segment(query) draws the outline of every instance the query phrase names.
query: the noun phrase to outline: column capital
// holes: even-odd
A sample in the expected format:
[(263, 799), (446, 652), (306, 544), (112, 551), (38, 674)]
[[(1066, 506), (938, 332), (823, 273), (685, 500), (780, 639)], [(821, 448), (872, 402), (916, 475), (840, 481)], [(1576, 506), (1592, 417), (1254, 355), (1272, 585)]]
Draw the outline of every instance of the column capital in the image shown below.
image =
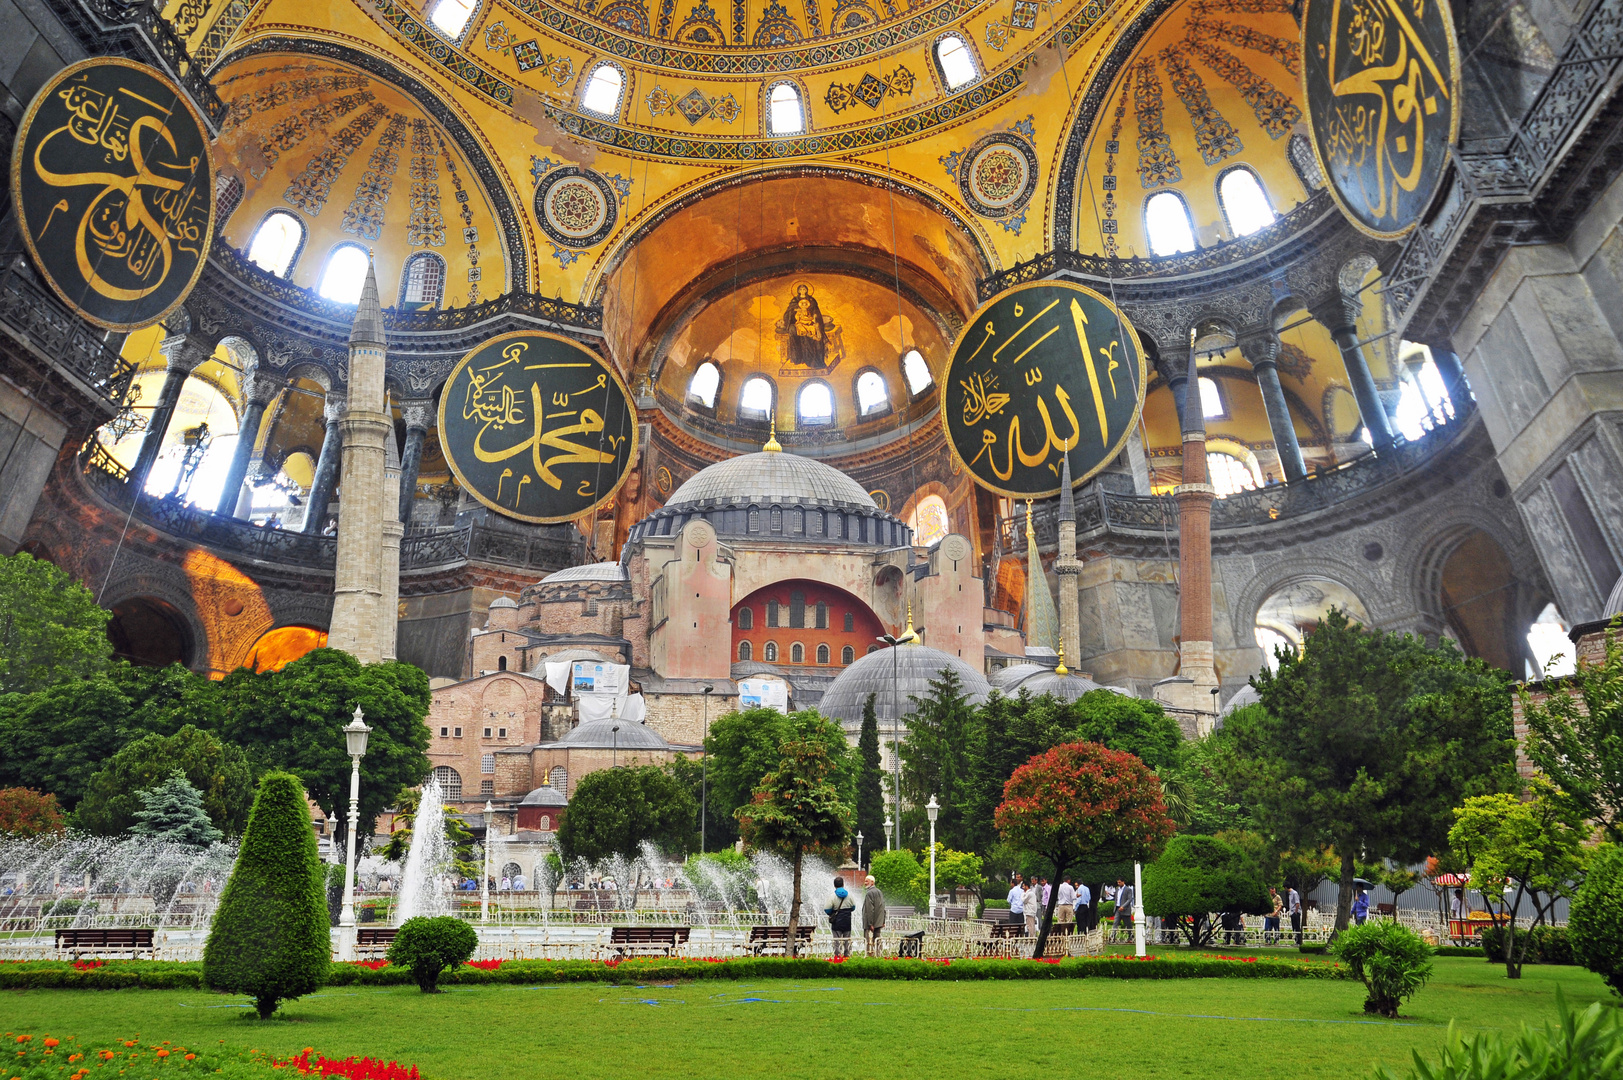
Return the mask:
[(1338, 293), (1309, 306), (1309, 310), (1314, 319), (1326, 327), (1334, 336), (1344, 331), (1351, 333), (1357, 318), (1362, 313), (1362, 302), (1357, 298)]
[(253, 367), (245, 374), (242, 384), (243, 397), (245, 405), (250, 402), (262, 405), (269, 405), (284, 386), (284, 380)]
[(345, 394), (335, 391), (327, 391), (323, 408), (323, 416), (326, 424), (331, 425), (343, 419), (347, 411), (347, 398)]
[(427, 431), (432, 425), (435, 418), (434, 402), (430, 399), (408, 399), (400, 403), (401, 414), (407, 431)]
[(1243, 356), (1254, 370), (1265, 366), (1277, 368), (1277, 359), (1282, 345), (1275, 331), (1270, 327), (1245, 331), (1236, 337), (1236, 343)]
[(159, 342), (158, 351), (164, 356), (167, 370), (187, 375), (212, 357), (217, 342), (196, 333), (169, 335)]

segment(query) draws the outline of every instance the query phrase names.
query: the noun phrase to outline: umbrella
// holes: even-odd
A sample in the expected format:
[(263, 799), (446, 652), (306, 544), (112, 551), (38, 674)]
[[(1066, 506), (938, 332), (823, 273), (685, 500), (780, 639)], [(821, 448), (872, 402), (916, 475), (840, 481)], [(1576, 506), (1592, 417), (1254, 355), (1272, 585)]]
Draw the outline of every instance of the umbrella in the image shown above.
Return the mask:
[(1355, 877), (1353, 880), (1353, 884), (1358, 887), (1365, 888), (1373, 888), (1375, 884), (1370, 881), (1361, 877)]

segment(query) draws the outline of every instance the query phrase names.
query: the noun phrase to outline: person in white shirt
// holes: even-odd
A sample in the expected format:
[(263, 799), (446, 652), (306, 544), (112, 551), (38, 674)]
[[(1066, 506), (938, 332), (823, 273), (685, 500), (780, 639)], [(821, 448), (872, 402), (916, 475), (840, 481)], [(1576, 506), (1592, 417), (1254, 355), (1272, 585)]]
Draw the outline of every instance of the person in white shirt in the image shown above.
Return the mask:
[(1025, 928), (1027, 936), (1035, 936), (1037, 932), (1037, 927), (1041, 912), (1041, 892), (1034, 877), (1026, 888), (1023, 899)]
[(1075, 890), (1074, 903), (1077, 925), (1084, 933), (1092, 930), (1090, 915), (1092, 901), (1091, 892), (1087, 885), (1079, 881)]
[(1296, 944), (1300, 947), (1303, 942), (1303, 928), (1304, 918), (1300, 895), (1296, 888), (1290, 887), (1288, 893), (1286, 908), (1290, 918), (1291, 927), (1295, 937)]
[(1024, 891), (1022, 883), (1022, 875), (1015, 873), (1012, 879), (1012, 884), (1007, 896), (1010, 914), (1010, 921), (1017, 923), (1023, 921), (1024, 905)]
[(1075, 891), (1068, 878), (1061, 881), (1058, 887), (1056, 918), (1060, 928), (1060, 932), (1066, 934), (1070, 933), (1074, 918)]

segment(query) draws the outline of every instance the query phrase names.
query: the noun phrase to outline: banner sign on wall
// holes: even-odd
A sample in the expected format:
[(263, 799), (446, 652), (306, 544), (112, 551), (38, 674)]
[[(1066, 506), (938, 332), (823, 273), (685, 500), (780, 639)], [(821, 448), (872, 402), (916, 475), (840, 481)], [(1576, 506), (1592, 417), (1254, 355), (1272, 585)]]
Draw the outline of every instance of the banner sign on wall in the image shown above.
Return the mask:
[(738, 681), (740, 710), (755, 708), (772, 708), (784, 713), (788, 712), (788, 688), (785, 682), (773, 679), (746, 679)]

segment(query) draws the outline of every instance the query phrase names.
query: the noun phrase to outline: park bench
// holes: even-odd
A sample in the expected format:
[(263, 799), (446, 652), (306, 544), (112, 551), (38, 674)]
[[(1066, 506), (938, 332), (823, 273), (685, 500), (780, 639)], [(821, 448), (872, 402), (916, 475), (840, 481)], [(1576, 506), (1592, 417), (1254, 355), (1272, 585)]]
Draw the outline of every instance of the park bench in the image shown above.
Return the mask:
[[(788, 926), (755, 926), (751, 928), (746, 947), (751, 954), (758, 956), (770, 953), (787, 954)], [(813, 924), (799, 924), (797, 928), (796, 936), (797, 954), (810, 944), (815, 928)]]
[(357, 938), (356, 943), (358, 952), (363, 950), (372, 953), (382, 951), (386, 952), (393, 943), (398, 931), (396, 927), (357, 927)]
[(678, 947), (687, 943), (691, 932), (689, 927), (671, 926), (618, 926), (611, 927), (610, 947), (623, 958), (629, 954), (660, 954), (670, 957)]
[(1023, 922), (990, 922), (986, 923), (990, 936), (978, 943), (980, 956), (1011, 956), (1016, 955), (1017, 946), (1014, 940), (1025, 936)]
[(966, 920), (969, 916), (969, 907), (965, 905), (941, 905), (939, 909), (941, 918), (948, 920)]
[(140, 950), (145, 949), (150, 953), (154, 948), (154, 931), (149, 928), (71, 928), (55, 930), (56, 949), (61, 950), (71, 950), (76, 959), (86, 950), (114, 952), (130, 952), (133, 957)]

